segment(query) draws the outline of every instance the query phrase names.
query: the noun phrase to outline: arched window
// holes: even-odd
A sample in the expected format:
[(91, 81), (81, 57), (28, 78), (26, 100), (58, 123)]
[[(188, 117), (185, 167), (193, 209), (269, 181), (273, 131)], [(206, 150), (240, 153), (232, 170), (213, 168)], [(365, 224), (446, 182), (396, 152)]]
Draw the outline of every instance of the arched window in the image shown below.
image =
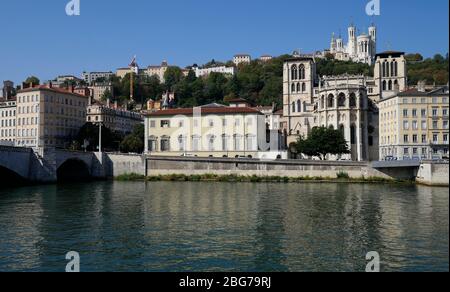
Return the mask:
[(292, 102), (291, 108), (292, 106), (292, 111), (294, 114), (295, 110), (295, 102)]
[(384, 90), (386, 90), (386, 81), (384, 80), (382, 84), (383, 91)]
[(307, 112), (307, 108), (305, 100), (303, 103), (303, 111), (306, 112)]
[(382, 66), (382, 77), (386, 77), (386, 65), (385, 67), (386, 63), (387, 62), (383, 62), (381, 68)]
[(333, 108), (334, 106), (334, 97), (331, 93), (328, 97), (328, 102), (327, 107), (329, 108)]
[(301, 106), (301, 101), (299, 100), (297, 100), (297, 111), (300, 112), (302, 111)]
[(302, 83), (302, 92), (305, 92), (306, 90), (306, 84), (304, 83)]
[(339, 129), (343, 136), (345, 133), (345, 128), (343, 124), (340, 124)]
[(356, 127), (353, 123), (351, 126), (351, 143), (352, 145), (356, 144)]
[(355, 93), (351, 93), (350, 96), (350, 107), (356, 107), (357, 105), (357, 99)]
[(389, 63), (391, 64), (391, 69), (390, 67), (391, 71), (390, 69), (391, 73), (391, 76), (395, 76), (394, 63), (394, 62)]
[(321, 108), (324, 109), (325, 107), (325, 98), (322, 94), (321, 99)]
[(297, 83), (297, 92), (301, 92), (299, 91), (301, 90), (300, 83)]
[(298, 76), (297, 66), (295, 65), (293, 65), (291, 69), (291, 78), (292, 80), (296, 80)]
[(390, 67), (388, 62), (386, 62), (386, 77), (390, 77)]
[(394, 76), (396, 76), (397, 78), (398, 74), (398, 62), (396, 61), (394, 61)]
[(294, 82), (291, 86), (291, 92), (295, 92), (296, 90), (296, 88)]
[(301, 65), (299, 68), (299, 79), (303, 80), (304, 78), (305, 80), (305, 69), (304, 65)]
[(394, 89), (397, 90), (398, 90), (398, 80), (395, 80), (394, 83)]
[(392, 82), (391, 79), (388, 83), (388, 90), (392, 90)]
[(346, 103), (346, 98), (344, 93), (340, 93), (338, 97), (338, 107), (345, 107)]

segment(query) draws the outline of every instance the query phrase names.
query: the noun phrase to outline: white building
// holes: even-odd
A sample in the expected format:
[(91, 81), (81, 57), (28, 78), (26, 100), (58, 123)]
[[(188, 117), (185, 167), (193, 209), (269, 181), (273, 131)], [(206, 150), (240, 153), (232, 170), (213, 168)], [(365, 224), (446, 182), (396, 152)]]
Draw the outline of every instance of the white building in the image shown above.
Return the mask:
[(16, 101), (13, 99), (6, 100), (0, 99), (0, 145), (5, 145), (14, 146), (16, 139)]
[(145, 118), (145, 152), (152, 155), (173, 156), (183, 156), (214, 157), (218, 158), (227, 157), (232, 158), (245, 156), (255, 158), (259, 157), (274, 158), (278, 156), (282, 157), (283, 153), (274, 147), (270, 148), (272, 144), (279, 145), (275, 142), (268, 141), (265, 116), (256, 109), (247, 107), (232, 107), (216, 104), (212, 104), (196, 108), (162, 110), (148, 113)]
[(233, 63), (237, 66), (239, 66), (239, 64), (249, 64), (251, 61), (251, 56), (247, 54), (238, 54), (233, 57)]
[(348, 29), (348, 40), (347, 44), (344, 44), (344, 39), (340, 36), (336, 39), (334, 32), (331, 40), (330, 49), (330, 53), (334, 55), (336, 59), (344, 61), (350, 61), (365, 63), (371, 65), (375, 62), (375, 59), (377, 47), (377, 30), (375, 26), (371, 25), (368, 30), (368, 34), (364, 33), (360, 35), (357, 35), (357, 28), (352, 24)]
[(109, 99), (105, 104), (103, 103), (97, 102), (88, 106), (87, 109), (87, 114), (86, 121), (90, 123), (100, 123), (112, 131), (120, 133), (124, 135), (129, 134), (134, 130), (135, 126), (142, 123), (143, 121), (141, 114), (134, 112), (118, 107), (116, 102), (114, 105), (110, 105)]
[(197, 78), (205, 76), (207, 76), (212, 73), (219, 73), (223, 74), (234, 75), (236, 71), (237, 70), (233, 67), (220, 66), (216, 67), (204, 68), (194, 67), (193, 69)]
[(108, 72), (83, 72), (81, 76), (84, 81), (88, 84), (90, 85), (98, 79), (100, 78), (104, 78), (106, 82), (107, 81), (114, 75), (114, 73), (110, 71)]

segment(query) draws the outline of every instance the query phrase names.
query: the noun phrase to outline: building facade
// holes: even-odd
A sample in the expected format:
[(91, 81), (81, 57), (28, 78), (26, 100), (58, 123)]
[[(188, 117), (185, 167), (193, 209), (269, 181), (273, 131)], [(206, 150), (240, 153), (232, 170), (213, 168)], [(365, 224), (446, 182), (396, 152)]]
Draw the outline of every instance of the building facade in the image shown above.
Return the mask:
[(17, 109), (16, 101), (12, 98), (7, 99), (9, 100), (4, 99), (0, 99), (0, 145), (5, 145), (14, 146), (16, 141), (16, 107)]
[(149, 66), (145, 69), (143, 71), (144, 74), (150, 77), (153, 76), (157, 76), (162, 84), (163, 83), (165, 82), (165, 78), (164, 77), (165, 73), (169, 67), (167, 61), (163, 61), (160, 66)]
[(272, 149), (267, 140), (265, 117), (262, 113), (255, 109), (247, 107), (231, 107), (215, 104), (196, 108), (184, 109), (173, 109), (157, 111), (148, 113), (145, 118), (145, 144), (146, 153), (153, 155), (176, 156), (220, 157), (261, 157), (262, 153), (273, 152), (275, 156), (280, 155), (277, 149)]
[(435, 159), (448, 158), (449, 138), (449, 92), (447, 86), (431, 91), (420, 91), (416, 89), (409, 90), (399, 93), (392, 97), (381, 100), (379, 104), (380, 118), (380, 155), (382, 160)]
[(84, 81), (89, 85), (92, 85), (96, 80), (100, 78), (104, 79), (104, 81), (108, 81), (114, 74), (113, 72), (83, 72), (81, 76)]
[(17, 129), (16, 146), (23, 147), (67, 147), (72, 141), (86, 121), (86, 109), (88, 102), (88, 97), (63, 89), (49, 86), (39, 86), (22, 89), (17, 94), (17, 109), (16, 113), (17, 117), (16, 123)]
[(233, 57), (233, 63), (237, 66), (239, 66), (241, 64), (249, 64), (251, 61), (251, 56), (247, 54), (238, 54)]
[(375, 94), (378, 98), (380, 100), (390, 97), (398, 93), (406, 90), (407, 86), (407, 64), (404, 52), (388, 51), (376, 55), (376, 60), (374, 70), (374, 85)]
[(14, 83), (11, 81), (10, 81), (6, 80), (8, 81), (3, 81), (2, 96), (5, 100), (7, 100), (13, 97), (14, 89)]
[(197, 78), (205, 76), (207, 76), (212, 73), (218, 73), (230, 75), (234, 75), (236, 70), (234, 67), (219, 66), (219, 67), (202, 68), (194, 67), (193, 69)]
[(101, 101), (103, 97), (106, 92), (109, 92), (111, 96), (109, 97), (114, 97), (114, 88), (111, 82), (106, 82), (103, 83), (95, 82), (90, 86), (88, 87), (90, 91), (90, 95), (93, 99), (97, 101)]
[(100, 123), (104, 126), (112, 131), (120, 133), (124, 135), (130, 134), (134, 129), (136, 125), (143, 123), (143, 119), (140, 113), (132, 112), (122, 108), (119, 108), (116, 103), (112, 107), (108, 101), (106, 104), (98, 103), (92, 104), (87, 107), (87, 113), (86, 122), (97, 124)]

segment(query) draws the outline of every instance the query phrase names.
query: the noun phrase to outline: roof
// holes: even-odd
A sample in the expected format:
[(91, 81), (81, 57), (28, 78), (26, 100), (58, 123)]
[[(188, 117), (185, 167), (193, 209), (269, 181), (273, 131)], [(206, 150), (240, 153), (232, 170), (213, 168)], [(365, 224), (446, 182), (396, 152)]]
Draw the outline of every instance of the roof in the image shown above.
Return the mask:
[(447, 86), (442, 86), (444, 87), (437, 88), (433, 90), (429, 91), (420, 91), (416, 88), (409, 89), (399, 93), (398, 96), (402, 97), (415, 96), (432, 96), (449, 95), (448, 88)]
[(229, 103), (237, 103), (242, 102), (249, 103), (246, 99), (240, 98), (234, 98), (226, 101)]
[[(199, 110), (203, 114), (255, 114), (262, 115), (262, 113), (252, 108), (246, 107), (239, 108), (229, 107), (213, 107), (209, 108), (207, 107), (205, 108), (195, 108)], [(159, 116), (164, 116), (187, 115), (193, 115), (194, 111), (194, 108), (182, 108), (184, 109), (172, 109), (164, 110), (148, 113), (145, 115), (150, 117)]]
[(396, 51), (386, 51), (376, 54), (376, 57), (380, 56), (381, 57), (391, 56), (394, 57), (398, 57), (405, 54), (404, 52)]
[(235, 55), (233, 56), (235, 57), (252, 57), (248, 54), (237, 54)]
[(38, 85), (40, 86), (36, 86), (20, 90), (16, 93), (23, 93), (37, 91), (47, 91), (65, 94), (69, 94), (80, 97), (87, 98), (87, 96), (83, 95), (73, 92), (67, 90), (62, 88), (55, 87), (51, 87), (51, 88), (45, 85)]
[(286, 62), (295, 61), (314, 61), (314, 58), (309, 56), (302, 56), (294, 57), (295, 56), (288, 58), (284, 61)]

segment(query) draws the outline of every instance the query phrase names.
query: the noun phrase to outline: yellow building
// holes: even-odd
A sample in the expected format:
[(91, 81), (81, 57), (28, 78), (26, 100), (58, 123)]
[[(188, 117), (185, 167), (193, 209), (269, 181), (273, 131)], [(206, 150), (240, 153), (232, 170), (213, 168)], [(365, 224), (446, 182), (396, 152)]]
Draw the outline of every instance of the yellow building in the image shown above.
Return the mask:
[(216, 104), (212, 104), (196, 108), (163, 110), (147, 113), (145, 120), (145, 144), (146, 153), (153, 155), (176, 156), (217, 157), (215, 158), (228, 157), (233, 158), (242, 156), (255, 158), (263, 157), (262, 152), (269, 159), (271, 154), (276, 157), (281, 154), (276, 147), (271, 147), (272, 140), (268, 144), (265, 117), (260, 111), (247, 107), (232, 107)]
[(449, 145), (449, 116), (448, 112), (449, 108), (449, 95), (448, 86), (430, 91), (420, 91), (416, 89), (407, 90), (389, 98), (379, 101), (380, 134), (380, 155), (382, 160), (399, 159), (397, 160), (412, 159), (440, 159), (444, 157), (448, 157)]
[(89, 97), (59, 88), (55, 88), (50, 84), (46, 86), (39, 86), (22, 89), (17, 94), (17, 122), (16, 120), (17, 129), (16, 146), (29, 147), (63, 147), (68, 146), (86, 121), (86, 109)]

